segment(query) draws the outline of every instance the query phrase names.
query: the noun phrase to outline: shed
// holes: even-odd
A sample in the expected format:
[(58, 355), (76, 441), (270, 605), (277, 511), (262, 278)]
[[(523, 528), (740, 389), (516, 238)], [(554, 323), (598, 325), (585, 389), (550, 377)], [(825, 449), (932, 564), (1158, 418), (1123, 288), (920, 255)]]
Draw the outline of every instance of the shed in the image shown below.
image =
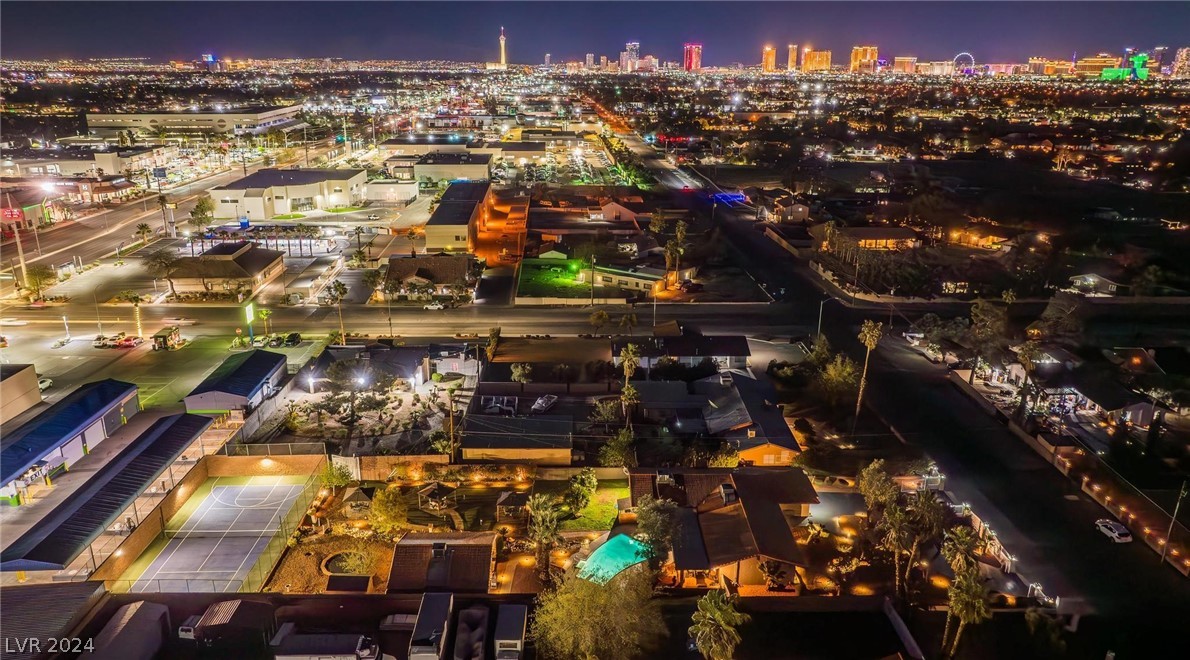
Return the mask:
[(94, 639), (94, 650), (83, 654), (79, 657), (94, 660), (153, 660), (169, 638), (171, 629), (168, 606), (143, 600), (121, 606)]
[(276, 632), (277, 626), (272, 605), (266, 602), (238, 599), (214, 603), (208, 607), (196, 627), (197, 638), (204, 646), (232, 651), (238, 656), (263, 651)]

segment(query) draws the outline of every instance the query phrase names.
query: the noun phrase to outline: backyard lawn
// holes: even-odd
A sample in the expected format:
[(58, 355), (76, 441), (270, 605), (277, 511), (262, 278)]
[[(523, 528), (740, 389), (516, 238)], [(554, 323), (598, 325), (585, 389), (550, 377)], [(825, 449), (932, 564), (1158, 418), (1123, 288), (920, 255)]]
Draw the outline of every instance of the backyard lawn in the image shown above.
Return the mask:
[[(463, 520), (465, 531), (487, 531), (495, 529), (496, 503), (501, 493), (509, 489), (498, 487), (486, 487), (462, 486), (453, 493), (457, 498), (457, 511)], [(439, 516), (418, 509), (417, 488), (403, 486), (402, 491), (407, 502), (409, 523), (420, 525), (433, 525), (437, 528), (453, 526), (449, 517)]]
[[(561, 531), (606, 531), (613, 525), (616, 517), (616, 500), (629, 496), (628, 480), (608, 480), (599, 482), (596, 492), (587, 507), (578, 512), (577, 516), (571, 513), (563, 521), (560, 527)], [(553, 495), (561, 499), (569, 488), (569, 481), (551, 481), (539, 480), (534, 483), (534, 493), (543, 493)]]

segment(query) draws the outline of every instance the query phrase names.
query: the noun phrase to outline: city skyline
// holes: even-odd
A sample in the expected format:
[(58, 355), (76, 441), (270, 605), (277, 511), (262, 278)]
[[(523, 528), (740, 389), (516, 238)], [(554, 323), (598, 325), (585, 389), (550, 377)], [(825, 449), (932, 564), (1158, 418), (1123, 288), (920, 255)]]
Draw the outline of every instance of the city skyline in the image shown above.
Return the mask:
[[(1145, 50), (1161, 45), (1177, 48), (1181, 35), (1178, 27), (1190, 21), (1190, 7), (1171, 3), (1092, 3), (1070, 16), (1066, 3), (890, 3), (886, 2), (683, 4), (660, 2), (632, 4), (636, 20), (624, 20), (606, 8), (626, 6), (615, 3), (570, 3), (554, 5), (531, 3), (337, 3), (340, 13), (308, 18), (300, 14), (289, 18), (291, 28), (276, 36), (255, 26), (279, 10), (275, 2), (234, 3), (244, 19), (232, 22), (209, 11), (211, 4), (155, 3), (150, 11), (141, 3), (72, 3), (66, 12), (60, 3), (6, 2), (3, 11), (4, 59), (142, 57), (162, 61), (211, 52), (232, 58), (328, 57), (364, 59), (499, 61), (498, 27), (505, 26), (509, 64), (538, 64), (548, 51), (555, 62), (582, 61), (587, 52), (615, 57), (625, 42), (641, 42), (641, 55), (655, 55), (661, 61), (681, 61), (684, 42), (703, 43), (703, 66), (758, 65), (763, 45), (797, 43), (806, 48), (844, 53), (863, 43), (877, 46), (883, 59), (909, 55), (921, 61), (948, 59), (965, 50), (983, 62), (1023, 62), (1030, 56), (1058, 58), (1122, 52), (1127, 46)], [(337, 31), (338, 23), (359, 15), (355, 10), (375, 15), (363, 25)], [(56, 20), (53, 32), (24, 30), (20, 26), (50, 21)], [(183, 34), (160, 30), (164, 21), (194, 26)], [(582, 24), (586, 32), (577, 37), (565, 25)], [(1116, 18), (1124, 7), (1131, 19), (1122, 25)], [(113, 32), (123, 35), (116, 47), (109, 37)], [(449, 21), (440, 21), (442, 12), (454, 9)], [(969, 25), (979, 25), (979, 33), (966, 34)]]

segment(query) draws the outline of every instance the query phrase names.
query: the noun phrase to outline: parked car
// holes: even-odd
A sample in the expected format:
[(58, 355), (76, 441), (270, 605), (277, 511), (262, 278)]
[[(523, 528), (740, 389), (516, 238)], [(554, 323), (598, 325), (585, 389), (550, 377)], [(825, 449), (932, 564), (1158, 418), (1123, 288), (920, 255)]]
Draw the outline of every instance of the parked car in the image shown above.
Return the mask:
[(428, 310), (441, 310), (445, 309), (445, 305), (443, 303), (435, 301), (424, 305), (423, 309)]
[(1130, 532), (1125, 526), (1118, 522), (1106, 519), (1100, 519), (1095, 522), (1095, 527), (1102, 533), (1110, 538), (1116, 543), (1127, 543), (1132, 542), (1133, 538)]
[(274, 348), (283, 346), (284, 341), (284, 337), (280, 335), (276, 335), (269, 339), (267, 345)]
[(39, 391), (43, 392), (51, 388), (54, 384), (53, 380), (47, 377), (42, 377), (38, 379), (38, 383)]
[(260, 348), (265, 347), (268, 342), (268, 337), (264, 335), (253, 337), (251, 345), (256, 348)]
[(380, 216), (376, 214), (370, 214), (367, 218), (368, 221), (378, 221), (380, 218)]
[(558, 399), (557, 395), (548, 394), (539, 397), (531, 407), (531, 411), (534, 413), (542, 413), (546, 412), (555, 405)]
[(143, 338), (136, 336), (129, 336), (121, 339), (116, 343), (116, 347), (121, 348), (133, 348), (140, 345), (144, 342)]
[(302, 339), (299, 333), (294, 332), (287, 335), (284, 340), (284, 346), (289, 347), (293, 347), (297, 346), (301, 343)]
[(703, 284), (687, 281), (682, 283), (681, 288), (682, 291), (688, 293), (693, 293), (702, 291), (705, 288)]
[(162, 320), (168, 325), (183, 326), (195, 325), (198, 322), (194, 319), (185, 317), (167, 317)]

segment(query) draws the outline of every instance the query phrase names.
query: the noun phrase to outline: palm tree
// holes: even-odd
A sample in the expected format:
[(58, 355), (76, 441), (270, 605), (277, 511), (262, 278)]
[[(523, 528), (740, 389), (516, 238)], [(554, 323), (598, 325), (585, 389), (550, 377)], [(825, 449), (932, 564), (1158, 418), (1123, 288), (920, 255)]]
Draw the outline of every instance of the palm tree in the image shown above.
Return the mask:
[(559, 514), (554, 500), (547, 495), (539, 493), (531, 496), (528, 500), (526, 507), (529, 519), (527, 531), (527, 536), (534, 544), (535, 553), (539, 574), (544, 577), (548, 575), (549, 565), (549, 552), (560, 537), (559, 532)]
[(292, 228), (292, 233), (298, 244), (298, 256), (304, 256), (303, 245), (303, 239), (306, 238), (306, 225), (297, 222)]
[(626, 388), (630, 379), (634, 374), (640, 363), (640, 351), (638, 346), (632, 343), (628, 343), (622, 348), (620, 356), (622, 369), (624, 374), (624, 384)]
[(856, 422), (860, 414), (864, 392), (866, 387), (866, 375), (868, 370), (871, 351), (876, 348), (881, 337), (882, 329), (882, 323), (869, 320), (865, 320), (862, 325), (858, 337), (866, 349), (865, 358), (858, 391), (855, 415), (852, 426), (852, 435), (854, 435)]
[(115, 297), (116, 301), (129, 302), (134, 306), (134, 316), (137, 334), (138, 337), (143, 337), (143, 329), (140, 309), (141, 295), (131, 290), (125, 290), (118, 293)]
[(600, 309), (592, 312), (589, 316), (588, 321), (595, 329), (596, 334), (599, 334), (601, 328), (607, 325), (609, 321), (609, 314), (604, 310)]
[(400, 291), (402, 287), (402, 283), (396, 279), (387, 279), (381, 284), (387, 308), (387, 315), (390, 337), (394, 336), (391, 309), (391, 304), (392, 300)]
[[(158, 193), (157, 201), (163, 220), (163, 232), (167, 231), (169, 227), (167, 212), (169, 205), (169, 201), (166, 195), (160, 192)], [(160, 191), (160, 185), (158, 190)]]
[(895, 592), (900, 594), (902, 581), (901, 568), (901, 557), (908, 549), (910, 542), (910, 520), (907, 511), (894, 501), (884, 509), (879, 525), (884, 534), (880, 541), (880, 547), (891, 554), (894, 568)]
[[(958, 575), (948, 591), (948, 613), (958, 619), (959, 623), (948, 656), (953, 657), (957, 652), (964, 630), (971, 625), (976, 625), (992, 617), (987, 592), (977, 571), (971, 570)], [(942, 644), (945, 648), (945, 637)]]
[(955, 575), (975, 568), (983, 548), (983, 541), (971, 526), (964, 525), (956, 525), (945, 532), (945, 536), (942, 546), (942, 553)]
[(1036, 362), (1040, 352), (1037, 341), (1027, 341), (1018, 348), (1018, 359), (1024, 371), (1024, 380), (1019, 394), (1020, 398), (1014, 417), (1019, 423), (1023, 420), (1028, 409), (1028, 401), (1031, 388), (1030, 380), (1036, 369)]
[(919, 550), (923, 547), (934, 543), (943, 533), (945, 511), (944, 506), (931, 491), (919, 491), (910, 498), (908, 505), (910, 535), (911, 541), (906, 566), (904, 573), (907, 582), (913, 565), (917, 560)]
[(712, 590), (698, 600), (696, 612), (692, 616), (693, 625), (689, 627), (688, 632), (695, 642), (700, 653), (708, 660), (729, 660), (733, 657), (735, 648), (740, 644), (741, 638), (737, 628), (751, 620), (751, 616), (739, 612), (736, 608), (737, 597), (726, 595), (723, 590)]
[(369, 300), (380, 287), (384, 279), (383, 273), (378, 269), (370, 269), (365, 271), (362, 277), (362, 282), (369, 292)]
[(210, 197), (202, 197), (196, 202), (194, 207), (191, 211), (188, 223), (196, 229), (199, 235), (203, 250), (205, 252), (205, 236), (207, 228), (211, 226), (214, 222), (214, 204)]
[(143, 262), (144, 267), (156, 278), (165, 278), (169, 284), (171, 295), (176, 296), (176, 288), (172, 277), (178, 266), (180, 259), (174, 250), (169, 248), (160, 248), (147, 255)]
[(257, 313), (259, 317), (264, 325), (264, 332), (267, 336), (269, 333), (269, 320), (273, 313), (273, 311), (269, 309), (260, 309)]
[(626, 424), (626, 428), (632, 429), (632, 417), (631, 412), (634, 408), (634, 406), (640, 404), (640, 398), (635, 386), (626, 383), (621, 392), (620, 398), (624, 412)]
[(623, 328), (627, 328), (630, 336), (633, 336), (633, 331), (638, 322), (636, 315), (631, 313), (627, 313), (622, 316), (619, 322), (619, 327)]
[(153, 232), (152, 228), (146, 223), (139, 223), (136, 227), (136, 234), (139, 236), (142, 243), (147, 243), (148, 238)]
[(347, 284), (337, 279), (327, 285), (325, 290), (325, 294), (330, 302), (337, 307), (340, 326), (340, 343), (346, 344), (346, 336), (342, 313), (342, 302), (348, 292)]

